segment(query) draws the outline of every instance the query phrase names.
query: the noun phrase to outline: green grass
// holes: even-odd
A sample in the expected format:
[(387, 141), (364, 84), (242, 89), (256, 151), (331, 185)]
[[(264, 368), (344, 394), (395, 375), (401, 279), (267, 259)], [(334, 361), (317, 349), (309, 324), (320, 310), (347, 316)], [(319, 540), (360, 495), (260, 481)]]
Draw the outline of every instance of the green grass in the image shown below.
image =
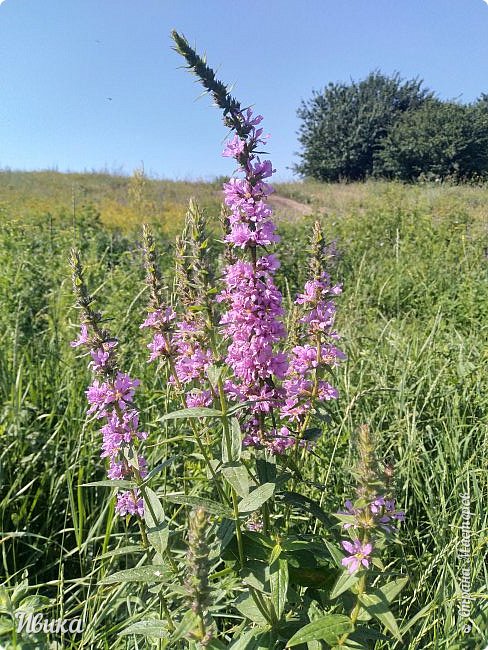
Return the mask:
[[(351, 495), (351, 440), (359, 424), (368, 423), (377, 435), (382, 456), (394, 463), (398, 500), (408, 513), (399, 544), (389, 550), (393, 569), (411, 578), (395, 610), (402, 626), (412, 622), (403, 647), (448, 650), (485, 647), (488, 642), (487, 568), (488, 426), (488, 239), (485, 212), (487, 188), (373, 183), (346, 185), (280, 184), (279, 193), (309, 205), (312, 213), (319, 214), (329, 238), (336, 239), (340, 255), (331, 272), (345, 284), (337, 322), (349, 360), (337, 374), (341, 396), (334, 425), (317, 448), (321, 461), (307, 468), (308, 477), (329, 487), (324, 492), (309, 490), (332, 513)], [(1, 581), (10, 587), (27, 579), (29, 592), (52, 598), (54, 617), (72, 618), (83, 615), (87, 621), (83, 635), (61, 641), (62, 648), (138, 648), (136, 637), (117, 637), (117, 633), (158, 597), (144, 590), (99, 585), (101, 578), (119, 569), (134, 566), (143, 556), (139, 553), (99, 558), (101, 554), (137, 541), (136, 531), (114, 518), (107, 488), (85, 488), (80, 485), (104, 477), (96, 428), (86, 421), (84, 391), (89, 380), (85, 359), (78, 359), (68, 344), (77, 332), (67, 261), (70, 245), (81, 247), (88, 281), (120, 342), (123, 366), (143, 381), (139, 399), (145, 424), (150, 427), (149, 463), (151, 467), (178, 449), (185, 456), (161, 475), (161, 486), (174, 490), (206, 485), (198, 458), (184, 441), (168, 441), (180, 431), (155, 419), (172, 407), (164, 380), (147, 367), (143, 336), (138, 327), (145, 312), (138, 224), (146, 208), (155, 226), (168, 286), (172, 277), (172, 240), (190, 193), (197, 196), (216, 223), (219, 211), (218, 185), (148, 181), (138, 202), (130, 199), (129, 179), (100, 175), (62, 175), (48, 172), (35, 174), (0, 173), (0, 265), (0, 461), (1, 465), (0, 524)], [(470, 485), (472, 522), (471, 559), (474, 627), (468, 638), (462, 635), (457, 615), (460, 567), (456, 555), (461, 523), (461, 495)], [(280, 220), (282, 240), (278, 250), (282, 263), (278, 278), (285, 295), (293, 295), (304, 281), (307, 236), (313, 219)], [(174, 509), (175, 525), (184, 525), (184, 511)], [(376, 645), (376, 650), (402, 647), (392, 641)], [(8, 634), (0, 639), (9, 648)]]

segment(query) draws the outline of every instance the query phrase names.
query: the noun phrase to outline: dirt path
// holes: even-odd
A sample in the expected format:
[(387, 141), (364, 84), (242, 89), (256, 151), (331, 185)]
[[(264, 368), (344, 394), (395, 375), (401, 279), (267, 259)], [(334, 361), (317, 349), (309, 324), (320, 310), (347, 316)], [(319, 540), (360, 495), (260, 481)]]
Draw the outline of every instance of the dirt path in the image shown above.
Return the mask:
[[(315, 211), (312, 205), (305, 204), (281, 195), (273, 193), (267, 198), (272, 207), (275, 215), (279, 219), (292, 219), (303, 216), (314, 214)], [(219, 196), (223, 199), (223, 193), (218, 192)]]
[(278, 217), (286, 218), (286, 217), (290, 218), (312, 214), (314, 211), (312, 205), (305, 204), (283, 196), (276, 194), (271, 194), (268, 199), (275, 212)]

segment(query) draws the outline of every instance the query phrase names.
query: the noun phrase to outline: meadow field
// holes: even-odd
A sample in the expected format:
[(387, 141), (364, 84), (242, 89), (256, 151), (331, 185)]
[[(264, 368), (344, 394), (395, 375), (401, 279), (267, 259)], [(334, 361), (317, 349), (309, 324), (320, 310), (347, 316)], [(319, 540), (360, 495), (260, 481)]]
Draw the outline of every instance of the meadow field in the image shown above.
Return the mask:
[[(174, 284), (174, 240), (180, 231), (191, 195), (205, 211), (213, 238), (208, 254), (217, 277), (223, 262), (220, 223), (221, 183), (150, 180), (139, 172), (129, 178), (106, 173), (0, 172), (0, 469), (0, 648), (79, 648), (108, 649), (166, 647), (163, 642), (120, 632), (161, 605), (160, 591), (141, 582), (110, 582), (109, 575), (144, 564), (147, 556), (137, 541), (137, 527), (114, 516), (114, 502), (107, 487), (85, 485), (105, 478), (98, 429), (87, 416), (84, 393), (90, 378), (86, 360), (69, 345), (79, 332), (68, 261), (71, 246), (80, 249), (87, 282), (119, 344), (120, 365), (142, 381), (137, 400), (149, 438), (145, 449), (150, 468), (172, 458), (154, 481), (159, 494), (181, 491), (193, 495), (210, 496), (209, 480), (200, 456), (181, 421), (159, 419), (176, 408), (164, 375), (147, 365), (146, 339), (139, 326), (148, 312), (141, 244), (141, 223), (151, 223), (160, 257), (162, 278), (170, 297)], [(337, 251), (327, 270), (344, 288), (337, 300), (337, 326), (348, 359), (334, 373), (340, 397), (331, 409), (330, 421), (314, 450), (317, 462), (301, 467), (306, 495), (327, 513), (339, 511), (351, 492), (352, 442), (360, 425), (368, 425), (377, 438), (379, 456), (392, 467), (397, 502), (407, 516), (386, 556), (389, 573), (409, 580), (392, 607), (404, 640), (372, 640), (374, 649), (445, 650), (484, 649), (488, 643), (488, 187), (439, 184), (406, 185), (374, 181), (356, 184), (278, 183), (273, 203), (281, 239), (275, 250), (282, 264), (275, 277), (288, 304), (306, 281), (308, 242), (314, 221), (319, 220), (328, 241), (335, 241)], [(459, 548), (462, 522), (463, 494), (470, 494), (470, 536), (471, 631), (464, 633), (458, 611), (461, 599)], [(241, 624), (240, 610), (223, 606), (243, 591), (226, 573), (226, 558), (213, 557), (209, 581), (216, 582), (213, 613), (229, 629)], [(50, 619), (83, 619), (83, 631), (74, 635), (16, 633), (12, 622), (18, 608), (49, 613)], [(187, 513), (183, 505), (167, 505), (173, 531), (184, 525)], [(176, 618), (188, 607), (176, 594), (167, 600)], [(294, 589), (303, 599), (319, 589), (303, 583)], [(311, 517), (310, 513), (295, 513), (297, 530)], [(330, 647), (315, 641), (303, 648)], [(181, 558), (185, 549), (174, 547), (175, 557)], [(323, 521), (317, 534), (328, 535)], [(181, 640), (171, 647), (188, 648)]]

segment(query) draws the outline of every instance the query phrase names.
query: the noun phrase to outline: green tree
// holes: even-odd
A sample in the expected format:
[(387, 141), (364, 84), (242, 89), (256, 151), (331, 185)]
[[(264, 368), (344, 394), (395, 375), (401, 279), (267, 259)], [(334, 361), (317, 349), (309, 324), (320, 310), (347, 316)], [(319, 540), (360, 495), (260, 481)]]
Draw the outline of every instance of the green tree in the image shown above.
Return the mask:
[(369, 74), (367, 78), (359, 82), (343, 83), (331, 83), (321, 92), (314, 91), (310, 100), (304, 101), (298, 111), (298, 116), (302, 121), (299, 131), (299, 141), (302, 147), (301, 161), (295, 168), (301, 175), (327, 181), (363, 179), (376, 173), (377, 154), (385, 137), (391, 128), (405, 112), (415, 110), (434, 95), (422, 86), (422, 81), (416, 79), (405, 81), (397, 74), (389, 77), (376, 70)]
[(378, 157), (382, 162), (381, 167), (384, 176), (410, 181), (415, 180), (422, 176), (426, 178), (464, 180), (488, 176), (488, 102), (482, 98), (476, 104), (464, 105), (454, 102), (448, 102), (432, 99), (416, 110), (406, 112), (392, 128), (383, 141), (381, 151)]

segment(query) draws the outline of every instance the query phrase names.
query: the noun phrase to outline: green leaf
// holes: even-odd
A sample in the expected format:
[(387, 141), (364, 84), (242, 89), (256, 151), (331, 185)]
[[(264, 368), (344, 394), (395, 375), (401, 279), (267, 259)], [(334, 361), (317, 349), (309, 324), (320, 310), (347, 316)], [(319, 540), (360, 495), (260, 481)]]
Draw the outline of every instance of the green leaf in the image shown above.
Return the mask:
[(408, 582), (408, 577), (400, 578), (390, 582), (383, 586), (379, 588), (388, 603), (391, 604), (397, 596), (402, 590)]
[(321, 642), (319, 641), (314, 641), (316, 640), (307, 642), (307, 650), (322, 650), (323, 647)]
[(172, 464), (181, 457), (179, 455), (175, 455), (160, 463), (153, 468), (151, 470), (144, 479), (142, 485), (146, 485), (150, 482), (153, 477), (159, 473), (164, 469)]
[(287, 643), (287, 647), (291, 647), (314, 640), (324, 640), (330, 645), (334, 645), (338, 643), (340, 637), (344, 634), (353, 632), (354, 627), (349, 617), (339, 614), (328, 614), (306, 625), (297, 632)]
[(380, 596), (376, 594), (359, 594), (358, 598), (366, 611), (372, 616), (378, 619), (393, 635), (397, 640), (401, 641), (402, 639), (397, 623), (393, 615), (388, 606), (388, 602), (383, 594)]
[(10, 617), (4, 616), (0, 616), (0, 635), (3, 635), (11, 633), (13, 631), (14, 623), (13, 619)]
[(83, 484), (79, 487), (106, 487), (128, 489), (134, 489), (137, 487), (132, 481), (126, 480), (114, 480), (107, 479)]
[(264, 458), (256, 458), (256, 470), (258, 478), (260, 483), (276, 483), (276, 461), (274, 457), (266, 459)]
[(223, 368), (215, 365), (212, 365), (207, 368), (206, 373), (210, 383), (213, 389), (217, 392), (218, 384), (220, 378), (222, 374)]
[(328, 515), (323, 510), (318, 503), (307, 497), (298, 493), (288, 491), (278, 492), (276, 496), (277, 500), (281, 500), (288, 504), (297, 508), (311, 515), (320, 521), (328, 527), (332, 527), (334, 523)]
[(147, 486), (144, 490), (147, 501), (144, 508), (144, 516), (147, 527), (147, 536), (149, 541), (158, 554), (162, 555), (165, 551), (167, 547), (169, 538), (169, 527), (164, 521), (165, 517), (162, 505), (156, 493)]
[(285, 607), (288, 588), (288, 570), (287, 561), (279, 558), (277, 561), (273, 562), (270, 568), (270, 581), (272, 600), (273, 604), (278, 620), (280, 620), (283, 614)]
[(333, 599), (337, 598), (341, 594), (347, 590), (349, 590), (356, 585), (359, 579), (356, 574), (351, 574), (346, 570), (340, 575), (331, 591), (329, 597)]
[(221, 471), (224, 477), (227, 481), (234, 489), (240, 497), (247, 497), (249, 493), (249, 480), (248, 473), (244, 465), (237, 463), (223, 465)]
[(223, 519), (217, 530), (216, 536), (219, 541), (218, 546), (218, 554), (221, 555), (223, 550), (225, 549), (232, 540), (235, 534), (235, 522), (231, 520), (227, 519)]
[(418, 620), (422, 619), (424, 617), (429, 615), (435, 607), (435, 604), (429, 603), (411, 618), (401, 629), (401, 633), (404, 634), (416, 624)]
[(331, 556), (338, 568), (343, 570), (342, 560), (344, 557), (344, 553), (334, 544), (328, 541), (329, 540), (324, 540), (324, 543)]
[(289, 566), (289, 575), (290, 583), (306, 587), (313, 587), (318, 589), (323, 588), (327, 588), (331, 584), (335, 577), (335, 570), (322, 567), (311, 568), (303, 567), (297, 567)]
[(0, 585), (0, 612), (10, 612), (12, 608), (10, 597), (6, 588), (2, 585)]
[(147, 530), (147, 537), (149, 542), (156, 552), (163, 556), (167, 548), (169, 539), (169, 528), (166, 523), (162, 523), (156, 527)]
[(183, 409), (166, 414), (158, 419), (161, 421), (169, 420), (190, 418), (201, 417), (222, 417), (223, 415), (222, 411), (211, 408), (206, 408), (203, 407), (199, 408), (189, 408)]
[(198, 624), (198, 617), (189, 609), (185, 614), (180, 622), (171, 636), (171, 640), (173, 643), (186, 636), (196, 628)]
[(239, 633), (239, 638), (234, 641), (228, 646), (229, 650), (255, 650), (256, 646), (255, 637), (256, 637), (267, 630), (263, 628), (258, 627), (248, 631), (245, 634)]
[(94, 561), (98, 561), (122, 555), (136, 553), (140, 553), (146, 551), (143, 547), (139, 545), (129, 545), (116, 549), (112, 550), (94, 558)]
[(227, 650), (228, 646), (217, 639), (213, 639), (206, 643), (205, 647), (206, 649), (215, 650)]
[(40, 595), (31, 595), (23, 599), (18, 606), (17, 609), (22, 611), (35, 613), (51, 605), (51, 601), (48, 597)]
[(256, 638), (255, 650), (268, 650), (276, 648), (276, 635), (272, 630), (259, 634)]
[(355, 524), (357, 521), (356, 516), (354, 515), (339, 513), (333, 513), (333, 516), (338, 519), (341, 523), (350, 524)]
[(265, 483), (254, 490), (238, 504), (238, 509), (240, 513), (247, 513), (255, 511), (259, 508), (268, 500), (272, 497), (276, 486), (272, 483)]
[(172, 579), (171, 573), (165, 565), (151, 565), (122, 570), (103, 579), (100, 584), (113, 584), (122, 582), (163, 583)]
[(120, 636), (124, 636), (132, 634), (138, 634), (146, 637), (165, 638), (169, 637), (167, 626), (163, 621), (157, 620), (142, 620), (144, 621), (139, 621), (123, 629), (119, 634)]
[(230, 452), (229, 452), (225, 438), (222, 439), (222, 461), (225, 463), (235, 462), (240, 460), (242, 447), (242, 433), (238, 419), (233, 417), (230, 421)]
[(311, 428), (307, 428), (303, 433), (301, 437), (302, 440), (313, 441), (315, 442), (319, 440), (319, 438), (323, 435), (324, 431), (322, 428), (317, 427), (313, 427)]
[(269, 617), (264, 615), (264, 614), (258, 606), (253, 597), (246, 594), (241, 594), (238, 598), (235, 605), (236, 609), (246, 618), (260, 625), (267, 625)]
[(195, 496), (196, 495), (172, 494), (167, 494), (162, 496), (162, 498), (173, 503), (195, 507), (202, 507), (206, 512), (230, 519), (234, 518), (232, 510), (220, 503), (207, 498)]
[(268, 563), (253, 559), (247, 561), (241, 572), (242, 580), (243, 583), (264, 594), (269, 595), (270, 593), (270, 569)]
[(150, 488), (146, 487), (144, 490), (146, 499), (144, 505), (144, 516), (146, 524), (150, 528), (157, 526), (164, 521), (165, 517), (163, 507), (156, 493)]
[(280, 544), (278, 543), (273, 547), (270, 558), (269, 564), (272, 565), (280, 556), (283, 550)]

